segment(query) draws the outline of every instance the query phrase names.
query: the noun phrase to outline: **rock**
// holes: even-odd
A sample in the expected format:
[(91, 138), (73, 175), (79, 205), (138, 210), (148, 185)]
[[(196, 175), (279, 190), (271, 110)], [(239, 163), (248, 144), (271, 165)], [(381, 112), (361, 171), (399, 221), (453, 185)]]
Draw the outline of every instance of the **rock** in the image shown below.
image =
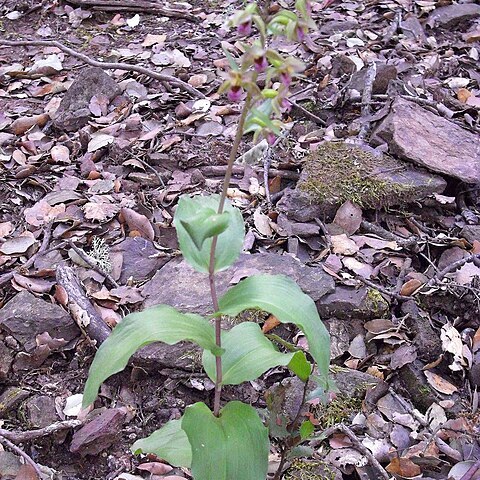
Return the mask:
[(463, 129), (452, 122), (437, 115), (405, 99), (397, 98), (393, 103), (390, 114), (381, 122), (375, 130), (372, 139), (377, 143), (387, 142), (391, 154), (422, 166), (432, 171), (445, 174), (459, 179), (467, 183), (478, 183), (480, 179), (480, 150), (478, 136)]
[(116, 442), (118, 436), (121, 428), (126, 417), (127, 413), (125, 408), (116, 408), (114, 409), (108, 409), (102, 413), (96, 416), (76, 432), (73, 436), (70, 448), (70, 452), (74, 453), (78, 453), (83, 456), (88, 455), (96, 455)]
[(123, 285), (131, 276), (137, 282), (145, 281), (151, 277), (155, 271), (156, 271), (168, 262), (169, 257), (161, 257), (157, 255), (160, 253), (154, 246), (152, 242), (141, 237), (128, 237), (123, 241), (116, 245), (111, 249), (112, 255), (119, 251), (123, 256), (123, 262), (119, 282)]
[(353, 30), (353, 31), (357, 29), (359, 25), (357, 21), (353, 20), (329, 20), (319, 27), (319, 31), (320, 35), (325, 36), (329, 36), (349, 30)]
[(13, 361), (14, 355), (14, 351), (9, 348), (5, 345), (4, 341), (0, 340), (0, 383), (2, 383), (7, 377)]
[(466, 225), (461, 231), (459, 236), (464, 238), (471, 243), (475, 240), (480, 241), (480, 225)]
[[(397, 70), (395, 66), (377, 62), (377, 70), (374, 82), (372, 88), (372, 94), (385, 94), (388, 88), (389, 82), (397, 78)], [(348, 85), (349, 89), (354, 89), (359, 92), (363, 92), (365, 85), (365, 83), (368, 67), (366, 67), (357, 72), (354, 73)]]
[(321, 301), (317, 302), (317, 308), (321, 317), (326, 318), (334, 317), (341, 319), (348, 319), (353, 318), (368, 319), (381, 318), (389, 310), (389, 304), (381, 295), (378, 291), (364, 287), (357, 289), (338, 285), (334, 292), (325, 296)]
[(101, 95), (107, 97), (110, 102), (112, 100), (121, 93), (121, 89), (114, 80), (99, 67), (84, 68), (79, 75), (74, 81), (63, 98), (53, 120), (54, 126), (60, 130), (73, 131), (77, 130), (86, 125), (91, 115), (89, 105), (92, 97)]
[(36, 428), (43, 428), (59, 420), (56, 411), (54, 398), (44, 395), (35, 395), (27, 400), (24, 405), (25, 407), (28, 420), (31, 427)]
[(23, 346), (26, 351), (30, 352), (34, 350), (36, 346), (36, 336), (41, 333), (48, 332), (52, 338), (57, 339), (72, 340), (80, 334), (80, 330), (67, 312), (60, 307), (47, 302), (36, 297), (32, 294), (26, 291), (22, 291), (10, 300), (0, 311), (0, 329), (6, 332), (12, 336)]
[[(207, 275), (195, 271), (184, 260), (176, 259), (171, 261), (157, 272), (150, 282), (145, 285), (142, 293), (145, 297), (144, 308), (163, 303), (173, 306), (184, 312), (198, 313), (204, 315), (213, 311)], [(232, 268), (216, 274), (217, 292), (219, 296), (226, 292), (233, 278), (237, 281), (242, 278), (262, 273), (287, 275), (297, 282), (304, 292), (311, 296), (315, 302), (334, 290), (334, 283), (331, 277), (324, 272), (322, 268), (305, 266), (291, 256), (265, 253), (258, 254), (242, 254)]]
[(19, 457), (10, 452), (6, 451), (0, 451), (0, 479), (5, 480), (13, 480), (18, 478), (17, 475), (22, 465)]
[(333, 373), (331, 377), (338, 389), (340, 394), (349, 398), (354, 398), (363, 399), (366, 389), (377, 385), (380, 381), (380, 379), (372, 375), (356, 370), (343, 368), (337, 372)]
[(326, 142), (304, 159), (305, 165), (295, 190), (287, 190), (277, 205), (279, 211), (296, 221), (301, 222), (312, 220), (316, 217), (325, 218), (332, 218), (340, 205), (348, 200), (364, 208), (380, 208), (417, 201), (434, 193), (442, 193), (447, 184), (442, 178), (416, 168), (405, 162), (386, 156), (379, 158), (369, 151), (359, 147), (341, 142)]
[(194, 344), (189, 342), (183, 342), (172, 345), (158, 342), (142, 348), (136, 352), (132, 360), (132, 365), (148, 370), (157, 370), (160, 368), (173, 368), (178, 370), (195, 371), (202, 371), (201, 360), (202, 350)]
[(5, 417), (11, 410), (16, 411), (15, 407), (28, 397), (31, 393), (28, 391), (18, 387), (8, 387), (0, 396), (0, 418)]
[(456, 27), (460, 24), (474, 19), (480, 16), (480, 5), (476, 4), (468, 4), (457, 4), (436, 8), (428, 17), (426, 24), (433, 28), (438, 26), (444, 28), (449, 28)]

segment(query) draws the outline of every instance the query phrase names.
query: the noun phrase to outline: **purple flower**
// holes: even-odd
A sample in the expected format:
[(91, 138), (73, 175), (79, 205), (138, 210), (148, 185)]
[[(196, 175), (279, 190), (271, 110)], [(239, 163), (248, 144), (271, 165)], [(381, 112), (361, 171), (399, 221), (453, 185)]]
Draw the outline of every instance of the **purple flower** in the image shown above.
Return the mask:
[(276, 136), (273, 132), (269, 131), (268, 132), (266, 135), (266, 139), (269, 145), (273, 145), (274, 144), (276, 140)]
[(295, 32), (296, 37), (299, 42), (303, 42), (305, 38), (306, 35), (304, 29), (300, 26), (297, 25)]
[(252, 24), (250, 20), (247, 21), (242, 23), (238, 25), (237, 29), (237, 33), (242, 36), (247, 36), (251, 33), (252, 29)]
[(280, 107), (286, 111), (287, 112), (291, 111), (292, 105), (286, 98), (282, 98), (280, 102)]
[(239, 86), (231, 86), (230, 90), (228, 92), (228, 99), (233, 102), (239, 102), (241, 99), (243, 93), (243, 89)]
[(284, 72), (280, 73), (280, 80), (283, 85), (287, 88), (289, 87), (292, 81), (292, 77), (291, 76), (288, 72)]
[(266, 70), (267, 66), (268, 68), (268, 63), (266, 58), (263, 54), (262, 56), (254, 59), (254, 68), (256, 72), (261, 73)]

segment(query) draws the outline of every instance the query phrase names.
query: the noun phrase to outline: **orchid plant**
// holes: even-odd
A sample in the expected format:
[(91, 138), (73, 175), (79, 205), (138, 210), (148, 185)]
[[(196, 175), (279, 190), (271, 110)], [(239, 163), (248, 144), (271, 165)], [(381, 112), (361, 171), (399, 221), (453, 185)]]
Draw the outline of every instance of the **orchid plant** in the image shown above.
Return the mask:
[[(268, 38), (283, 36), (292, 41), (301, 42), (314, 25), (310, 16), (310, 6), (307, 0), (297, 0), (294, 11), (280, 10), (272, 16), (261, 12), (256, 3), (251, 3), (233, 17), (232, 24), (237, 27), (238, 34), (246, 38), (242, 45), (243, 55), (237, 59), (225, 51), (230, 67), (229, 75), (220, 89), (233, 102), (244, 101), (236, 135), (232, 148), (221, 194), (180, 198), (174, 218), (180, 248), (185, 260), (196, 270), (208, 275), (213, 314), (207, 319), (195, 314), (179, 312), (169, 305), (158, 305), (138, 313), (127, 315), (100, 347), (91, 366), (83, 397), (85, 407), (95, 402), (101, 384), (110, 376), (124, 369), (136, 350), (153, 342), (175, 343), (188, 340), (203, 349), (202, 366), (215, 385), (213, 408), (202, 402), (188, 406), (182, 418), (170, 421), (148, 437), (135, 442), (131, 450), (136, 453), (153, 453), (173, 465), (190, 468), (195, 480), (266, 480), (269, 450), (269, 433), (255, 408), (239, 401), (231, 401), (222, 406), (222, 387), (254, 380), (273, 367), (286, 366), (303, 382), (317, 381), (316, 395), (328, 389), (329, 355), (329, 335), (319, 316), (314, 302), (290, 279), (282, 275), (255, 275), (241, 281), (218, 298), (215, 274), (232, 266), (241, 253), (245, 231), (242, 213), (227, 199), (227, 191), (242, 135), (251, 132), (255, 140), (262, 136), (270, 143), (281, 133), (283, 112), (289, 107), (288, 98), (290, 87), (294, 79), (303, 69), (303, 64), (295, 58), (283, 56), (268, 46)], [(317, 365), (315, 372), (304, 351), (296, 347), (284, 354), (265, 336), (256, 322), (243, 322), (228, 330), (222, 329), (222, 317), (237, 315), (247, 309), (259, 309), (274, 315), (281, 323), (292, 323), (302, 330), (308, 342), (308, 353)], [(299, 438), (303, 438), (314, 429), (307, 420), (300, 425), (295, 425)]]

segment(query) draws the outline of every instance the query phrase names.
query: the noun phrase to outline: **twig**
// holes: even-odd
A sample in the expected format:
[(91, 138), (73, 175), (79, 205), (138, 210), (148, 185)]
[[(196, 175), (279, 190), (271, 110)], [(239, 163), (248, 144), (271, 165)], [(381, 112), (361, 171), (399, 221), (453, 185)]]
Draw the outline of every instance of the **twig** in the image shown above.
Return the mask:
[(379, 291), (379, 292), (396, 299), (400, 301), (405, 301), (413, 299), (413, 297), (409, 296), (405, 296), (395, 292), (393, 292), (387, 289), (386, 288), (376, 284), (373, 282), (360, 276), (361, 275), (357, 275), (357, 279), (359, 280), (366, 285)]
[(387, 240), (395, 241), (398, 245), (404, 248), (410, 248), (418, 246), (418, 238), (414, 236), (407, 238), (406, 239), (392, 233), (380, 226), (371, 223), (367, 221), (362, 221), (361, 225), (363, 229), (370, 233), (373, 233)]
[(405, 277), (407, 273), (407, 272), (411, 266), (412, 260), (409, 256), (404, 261), (401, 270), (397, 279), (395, 292), (396, 294), (400, 294), (401, 289), (403, 285)]
[(368, 449), (361, 442), (356, 435), (350, 428), (345, 425), (341, 424), (337, 424), (327, 429), (322, 433), (321, 438), (317, 442), (313, 442), (315, 445), (320, 443), (335, 433), (340, 432), (347, 436), (351, 441), (354, 447), (366, 457), (370, 463), (377, 471), (381, 478), (386, 480), (390, 480), (390, 476), (378, 461)]
[(478, 471), (480, 468), (480, 460), (476, 460), (475, 462), (460, 479), (461, 480), (472, 480), (474, 476)]
[(71, 241), (68, 242), (69, 247), (73, 249), (85, 263), (86, 263), (93, 269), (101, 275), (105, 277), (110, 284), (110, 285), (118, 289), (119, 285), (111, 275), (107, 272), (99, 265), (90, 258), (83, 250), (78, 247)]
[(199, 98), (205, 98), (204, 94), (187, 83), (180, 80), (173, 76), (155, 72), (147, 68), (136, 65), (132, 65), (127, 63), (107, 62), (96, 61), (90, 58), (86, 55), (70, 48), (60, 42), (53, 40), (33, 40), (29, 39), (25, 40), (6, 40), (0, 39), (0, 45), (17, 47), (22, 46), (39, 46), (56, 47), (68, 54), (83, 61), (86, 64), (104, 69), (114, 69), (137, 72), (158, 80), (168, 82), (186, 91), (192, 95)]
[(384, 44), (388, 44), (392, 38), (397, 32), (399, 27), (402, 20), (402, 15), (401, 10), (397, 11), (391, 25), (390, 26), (387, 31), (383, 40)]
[(323, 221), (320, 220), (320, 218), (316, 217), (314, 220), (320, 228), (322, 232), (324, 235), (326, 243), (326, 248), (328, 248), (328, 250), (331, 246), (331, 237), (326, 226)]
[(469, 262), (474, 262), (478, 259), (480, 259), (480, 253), (470, 255), (450, 264), (443, 269), (434, 276), (425, 286), (432, 286), (443, 279), (447, 274), (452, 272), (456, 270), (464, 265)]
[(162, 186), (164, 189), (166, 187), (165, 183), (162, 177), (158, 171), (145, 161), (138, 155), (137, 155), (132, 151), (131, 150), (130, 154), (135, 157), (136, 160), (140, 162), (143, 166), (147, 168), (153, 172), (159, 181), (159, 182)]
[(298, 103), (297, 103), (290, 98), (286, 100), (293, 106), (298, 109), (308, 118), (318, 124), (323, 125), (321, 126), (326, 126), (326, 122), (322, 119), (316, 115), (306, 109)]
[[(26, 270), (32, 265), (33, 265), (37, 258), (46, 252), (51, 239), (52, 231), (52, 222), (45, 225), (44, 231), (44, 235), (42, 243), (38, 251), (27, 260), (24, 264), (19, 267)], [(15, 276), (16, 270), (13, 270), (0, 276), (0, 287), (7, 283)]]
[[(285, 170), (273, 169), (269, 168), (269, 177), (273, 177), (278, 176), (278, 177), (296, 181), (300, 177), (299, 173), (291, 171)], [(208, 166), (200, 167), (200, 171), (207, 176), (223, 176), (227, 169), (227, 165), (222, 165), (218, 166)], [(233, 165), (232, 175), (243, 175), (244, 171), (244, 165)], [(254, 171), (259, 173), (263, 171), (263, 167), (254, 167)]]
[(68, 0), (66, 1), (74, 5), (79, 5), (83, 7), (91, 7), (96, 10), (108, 11), (113, 10), (116, 12), (121, 11), (142, 11), (164, 16), (169, 17), (185, 19), (197, 23), (199, 18), (185, 11), (169, 9), (162, 7), (160, 3), (142, 0), (137, 0), (133, 2), (126, 0)]
[(365, 84), (362, 97), (362, 104), (361, 113), (363, 118), (363, 122), (358, 135), (358, 139), (361, 141), (364, 141), (370, 129), (371, 121), (368, 119), (371, 113), (371, 108), (372, 92), (373, 86), (376, 76), (377, 71), (376, 62), (372, 61), (368, 68), (365, 79)]
[(1, 443), (9, 448), (24, 458), (27, 463), (30, 464), (40, 479), (45, 477), (41, 471), (39, 467), (33, 459), (25, 452), (9, 440), (6, 438), (0, 435), (0, 443)]
[(68, 420), (66, 421), (56, 422), (43, 428), (26, 431), (12, 431), (0, 428), (0, 436), (12, 442), (21, 443), (47, 436), (55, 432), (76, 427), (82, 425), (83, 422), (79, 420)]

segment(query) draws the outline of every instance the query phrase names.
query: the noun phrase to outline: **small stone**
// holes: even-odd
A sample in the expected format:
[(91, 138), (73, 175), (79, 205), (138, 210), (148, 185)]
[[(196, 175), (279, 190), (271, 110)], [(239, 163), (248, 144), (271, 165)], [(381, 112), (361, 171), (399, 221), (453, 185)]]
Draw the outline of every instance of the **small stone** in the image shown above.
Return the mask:
[(464, 238), (471, 243), (472, 243), (476, 240), (480, 242), (480, 225), (466, 225), (461, 231), (459, 236)]
[[(397, 78), (397, 70), (395, 66), (377, 62), (377, 69), (375, 79), (373, 83), (372, 90), (372, 94), (385, 94), (388, 88), (389, 82)], [(363, 93), (368, 68), (364, 68), (359, 71), (354, 73), (349, 83), (348, 87)]]
[(24, 400), (30, 395), (29, 391), (16, 387), (8, 387), (0, 396), (0, 418), (5, 417), (9, 412), (13, 412), (16, 406)]
[(0, 383), (4, 381), (7, 377), (13, 361), (14, 355), (14, 351), (9, 348), (5, 345), (4, 341), (0, 341)]
[(6, 451), (0, 451), (0, 479), (11, 480), (18, 478), (17, 475), (22, 465), (19, 457), (10, 452)]
[(28, 399), (24, 404), (26, 409), (28, 420), (32, 428), (43, 428), (59, 420), (56, 412), (55, 403), (55, 399), (51, 397), (43, 395), (37, 395)]
[(135, 282), (144, 281), (148, 279), (167, 262), (170, 258), (159, 256), (159, 250), (157, 250), (152, 242), (141, 237), (128, 237), (123, 241), (116, 245), (111, 249), (112, 253), (120, 252), (123, 256), (123, 262), (119, 282), (123, 285), (131, 276)]
[(387, 142), (391, 154), (424, 167), (434, 172), (442, 173), (461, 180), (467, 183), (480, 183), (480, 152), (478, 135), (471, 133), (452, 122), (409, 101), (398, 97), (393, 104), (390, 113), (378, 126), (374, 132), (372, 139), (377, 143)]
[(0, 311), (0, 329), (6, 332), (17, 340), (27, 352), (33, 351), (36, 346), (36, 336), (41, 333), (48, 332), (52, 338), (58, 339), (62, 338), (67, 341), (72, 340), (80, 334), (80, 330), (67, 312), (57, 305), (52, 304), (38, 298), (27, 291), (22, 291), (10, 300)]
[(328, 318), (333, 317), (341, 319), (359, 318), (366, 319), (382, 318), (389, 309), (389, 304), (378, 291), (364, 287), (358, 289), (342, 286), (338, 286), (333, 293), (326, 295), (321, 301), (317, 302), (317, 306), (319, 313), (322, 318)]
[(117, 408), (113, 409), (109, 409), (96, 416), (76, 432), (73, 436), (70, 448), (70, 452), (74, 453), (78, 453), (82, 456), (91, 455), (96, 455), (116, 442), (121, 429), (127, 414), (126, 408)]
[(94, 96), (106, 96), (109, 102), (121, 93), (121, 89), (113, 79), (99, 67), (85, 68), (74, 81), (63, 98), (58, 109), (55, 114), (53, 121), (54, 126), (60, 130), (73, 131), (80, 129), (87, 124), (91, 114), (89, 107), (91, 100)]
[(380, 379), (374, 376), (357, 370), (349, 369), (342, 369), (332, 374), (332, 379), (339, 390), (340, 394), (346, 397), (363, 399), (366, 388), (374, 386), (380, 382)]

